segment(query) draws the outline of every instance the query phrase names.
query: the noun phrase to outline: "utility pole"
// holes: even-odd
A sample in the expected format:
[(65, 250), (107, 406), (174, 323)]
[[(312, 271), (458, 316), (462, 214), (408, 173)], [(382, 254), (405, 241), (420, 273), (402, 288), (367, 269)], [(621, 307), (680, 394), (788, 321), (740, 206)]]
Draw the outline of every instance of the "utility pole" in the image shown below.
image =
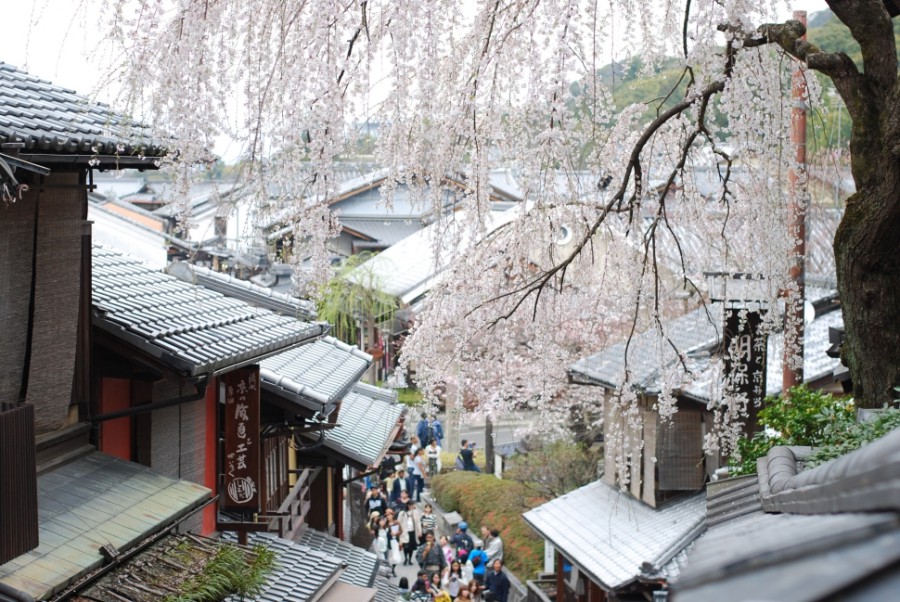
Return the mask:
[(494, 452), (493, 429), (493, 424), (490, 416), (486, 414), (485, 419), (485, 474), (494, 474)]
[[(791, 214), (789, 228), (789, 232), (796, 242), (794, 248), (794, 262), (790, 271), (791, 278), (796, 284), (798, 291), (796, 298), (787, 298), (785, 307), (784, 326), (784, 344), (782, 392), (786, 395), (789, 389), (804, 382), (803, 363), (805, 285), (806, 223), (809, 200), (808, 191), (808, 173), (806, 155), (807, 130), (806, 126), (808, 95), (804, 71), (798, 62), (792, 76), (791, 140), (795, 147), (795, 162), (788, 175), (790, 186)], [(807, 23), (807, 15), (805, 11), (794, 11), (793, 18), (801, 22), (805, 27)], [(792, 367), (799, 359), (799, 367)], [(804, 33), (803, 40), (807, 39)]]

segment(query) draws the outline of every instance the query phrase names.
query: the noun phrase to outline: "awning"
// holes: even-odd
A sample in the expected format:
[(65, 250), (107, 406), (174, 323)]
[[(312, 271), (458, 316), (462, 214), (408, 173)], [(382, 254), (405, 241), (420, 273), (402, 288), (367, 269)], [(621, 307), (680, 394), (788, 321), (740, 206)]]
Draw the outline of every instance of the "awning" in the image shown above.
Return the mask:
[(406, 407), (396, 402), (397, 395), (395, 391), (361, 383), (357, 383), (351, 392), (346, 395), (341, 405), (337, 419), (338, 426), (325, 432), (323, 453), (333, 456), (345, 463), (361, 470), (379, 464), (399, 431), (399, 421), (406, 411)]
[(706, 496), (702, 491), (668, 502), (660, 508), (653, 508), (602, 481), (596, 481), (544, 504), (522, 515), (526, 522), (583, 573), (607, 591), (616, 591), (642, 578), (665, 579), (675, 575), (679, 568), (675, 557), (706, 528)]
[(101, 546), (112, 545), (121, 553), (202, 505), (210, 499), (210, 490), (197, 484), (172, 479), (156, 474), (146, 467), (98, 452), (93, 452), (38, 477), (39, 507), (39, 547), (0, 566), (0, 582), (27, 593), (36, 599), (47, 597), (62, 590), (79, 578), (100, 567), (106, 562), (100, 552)]
[(310, 344), (285, 351), (261, 361), (260, 376), (263, 388), (267, 394), (264, 399), (290, 411), (304, 410), (328, 415), (337, 403), (351, 389), (372, 363), (372, 357), (356, 348), (352, 347), (333, 337), (327, 336)]

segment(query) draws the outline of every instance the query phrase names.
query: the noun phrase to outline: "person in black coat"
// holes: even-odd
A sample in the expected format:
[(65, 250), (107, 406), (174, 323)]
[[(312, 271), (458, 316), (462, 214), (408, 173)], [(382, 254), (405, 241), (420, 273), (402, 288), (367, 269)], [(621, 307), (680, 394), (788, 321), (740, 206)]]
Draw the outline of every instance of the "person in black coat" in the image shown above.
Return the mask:
[(373, 485), (368, 492), (364, 501), (366, 511), (369, 516), (374, 512), (378, 512), (380, 516), (384, 516), (388, 508), (388, 504), (378, 485)]
[(397, 476), (393, 481), (390, 501), (395, 504), (400, 498), (401, 492), (406, 491), (412, 498), (415, 488), (415, 481), (411, 476), (407, 476), (405, 469), (400, 469), (397, 474)]
[(492, 565), (493, 569), (486, 574), (485, 579), (485, 589), (490, 591), (492, 596), (492, 600), (496, 602), (507, 602), (510, 587), (510, 583), (508, 578), (502, 570), (502, 561), (498, 559)]

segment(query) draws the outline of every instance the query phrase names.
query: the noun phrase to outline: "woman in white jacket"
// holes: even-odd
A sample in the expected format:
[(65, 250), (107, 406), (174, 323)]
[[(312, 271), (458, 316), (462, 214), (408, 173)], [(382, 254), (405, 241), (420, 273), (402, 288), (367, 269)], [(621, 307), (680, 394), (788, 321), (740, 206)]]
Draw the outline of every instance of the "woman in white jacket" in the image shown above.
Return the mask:
[(402, 530), (399, 541), (403, 548), (404, 558), (403, 565), (412, 565), (413, 554), (416, 550), (421, 540), (422, 534), (420, 523), (421, 521), (421, 513), (418, 509), (415, 502), (410, 499), (406, 510), (401, 511), (397, 517)]

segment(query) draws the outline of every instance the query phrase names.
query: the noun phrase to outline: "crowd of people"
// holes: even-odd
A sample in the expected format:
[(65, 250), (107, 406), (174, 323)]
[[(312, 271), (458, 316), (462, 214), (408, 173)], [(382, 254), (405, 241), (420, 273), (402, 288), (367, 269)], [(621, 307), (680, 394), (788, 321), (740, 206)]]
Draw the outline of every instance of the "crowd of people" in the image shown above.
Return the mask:
[[(411, 586), (406, 576), (399, 579), (400, 600), (418, 602), (496, 601), (507, 602), (510, 584), (503, 570), (503, 543), (498, 530), (482, 527), (480, 541), (469, 534), (467, 523), (461, 522), (452, 534), (439, 532), (438, 521), (430, 504), (421, 502), (423, 491), (430, 477), (442, 471), (440, 454), (443, 434), (440, 422), (423, 414), (406, 459), (394, 464), (378, 482), (369, 479), (364, 504), (369, 517), (369, 528), (374, 540), (373, 548), (390, 568), (394, 577), (398, 565), (419, 567), (417, 577)], [(463, 440), (455, 469), (478, 471), (474, 457), (474, 446)]]
[[(415, 559), (420, 568), (415, 581), (411, 586), (405, 577), (400, 579), (400, 600), (416, 602), (456, 602), (460, 601), (507, 602), (510, 585), (509, 579), (503, 571), (503, 545), (498, 531), (482, 527), (482, 532), (488, 536), (484, 543), (475, 541), (468, 533), (468, 524), (463, 522), (457, 526), (456, 533), (449, 537), (445, 533), (437, 536), (434, 530), (422, 529), (423, 541), (416, 550)], [(427, 506), (424, 518), (431, 509)]]

